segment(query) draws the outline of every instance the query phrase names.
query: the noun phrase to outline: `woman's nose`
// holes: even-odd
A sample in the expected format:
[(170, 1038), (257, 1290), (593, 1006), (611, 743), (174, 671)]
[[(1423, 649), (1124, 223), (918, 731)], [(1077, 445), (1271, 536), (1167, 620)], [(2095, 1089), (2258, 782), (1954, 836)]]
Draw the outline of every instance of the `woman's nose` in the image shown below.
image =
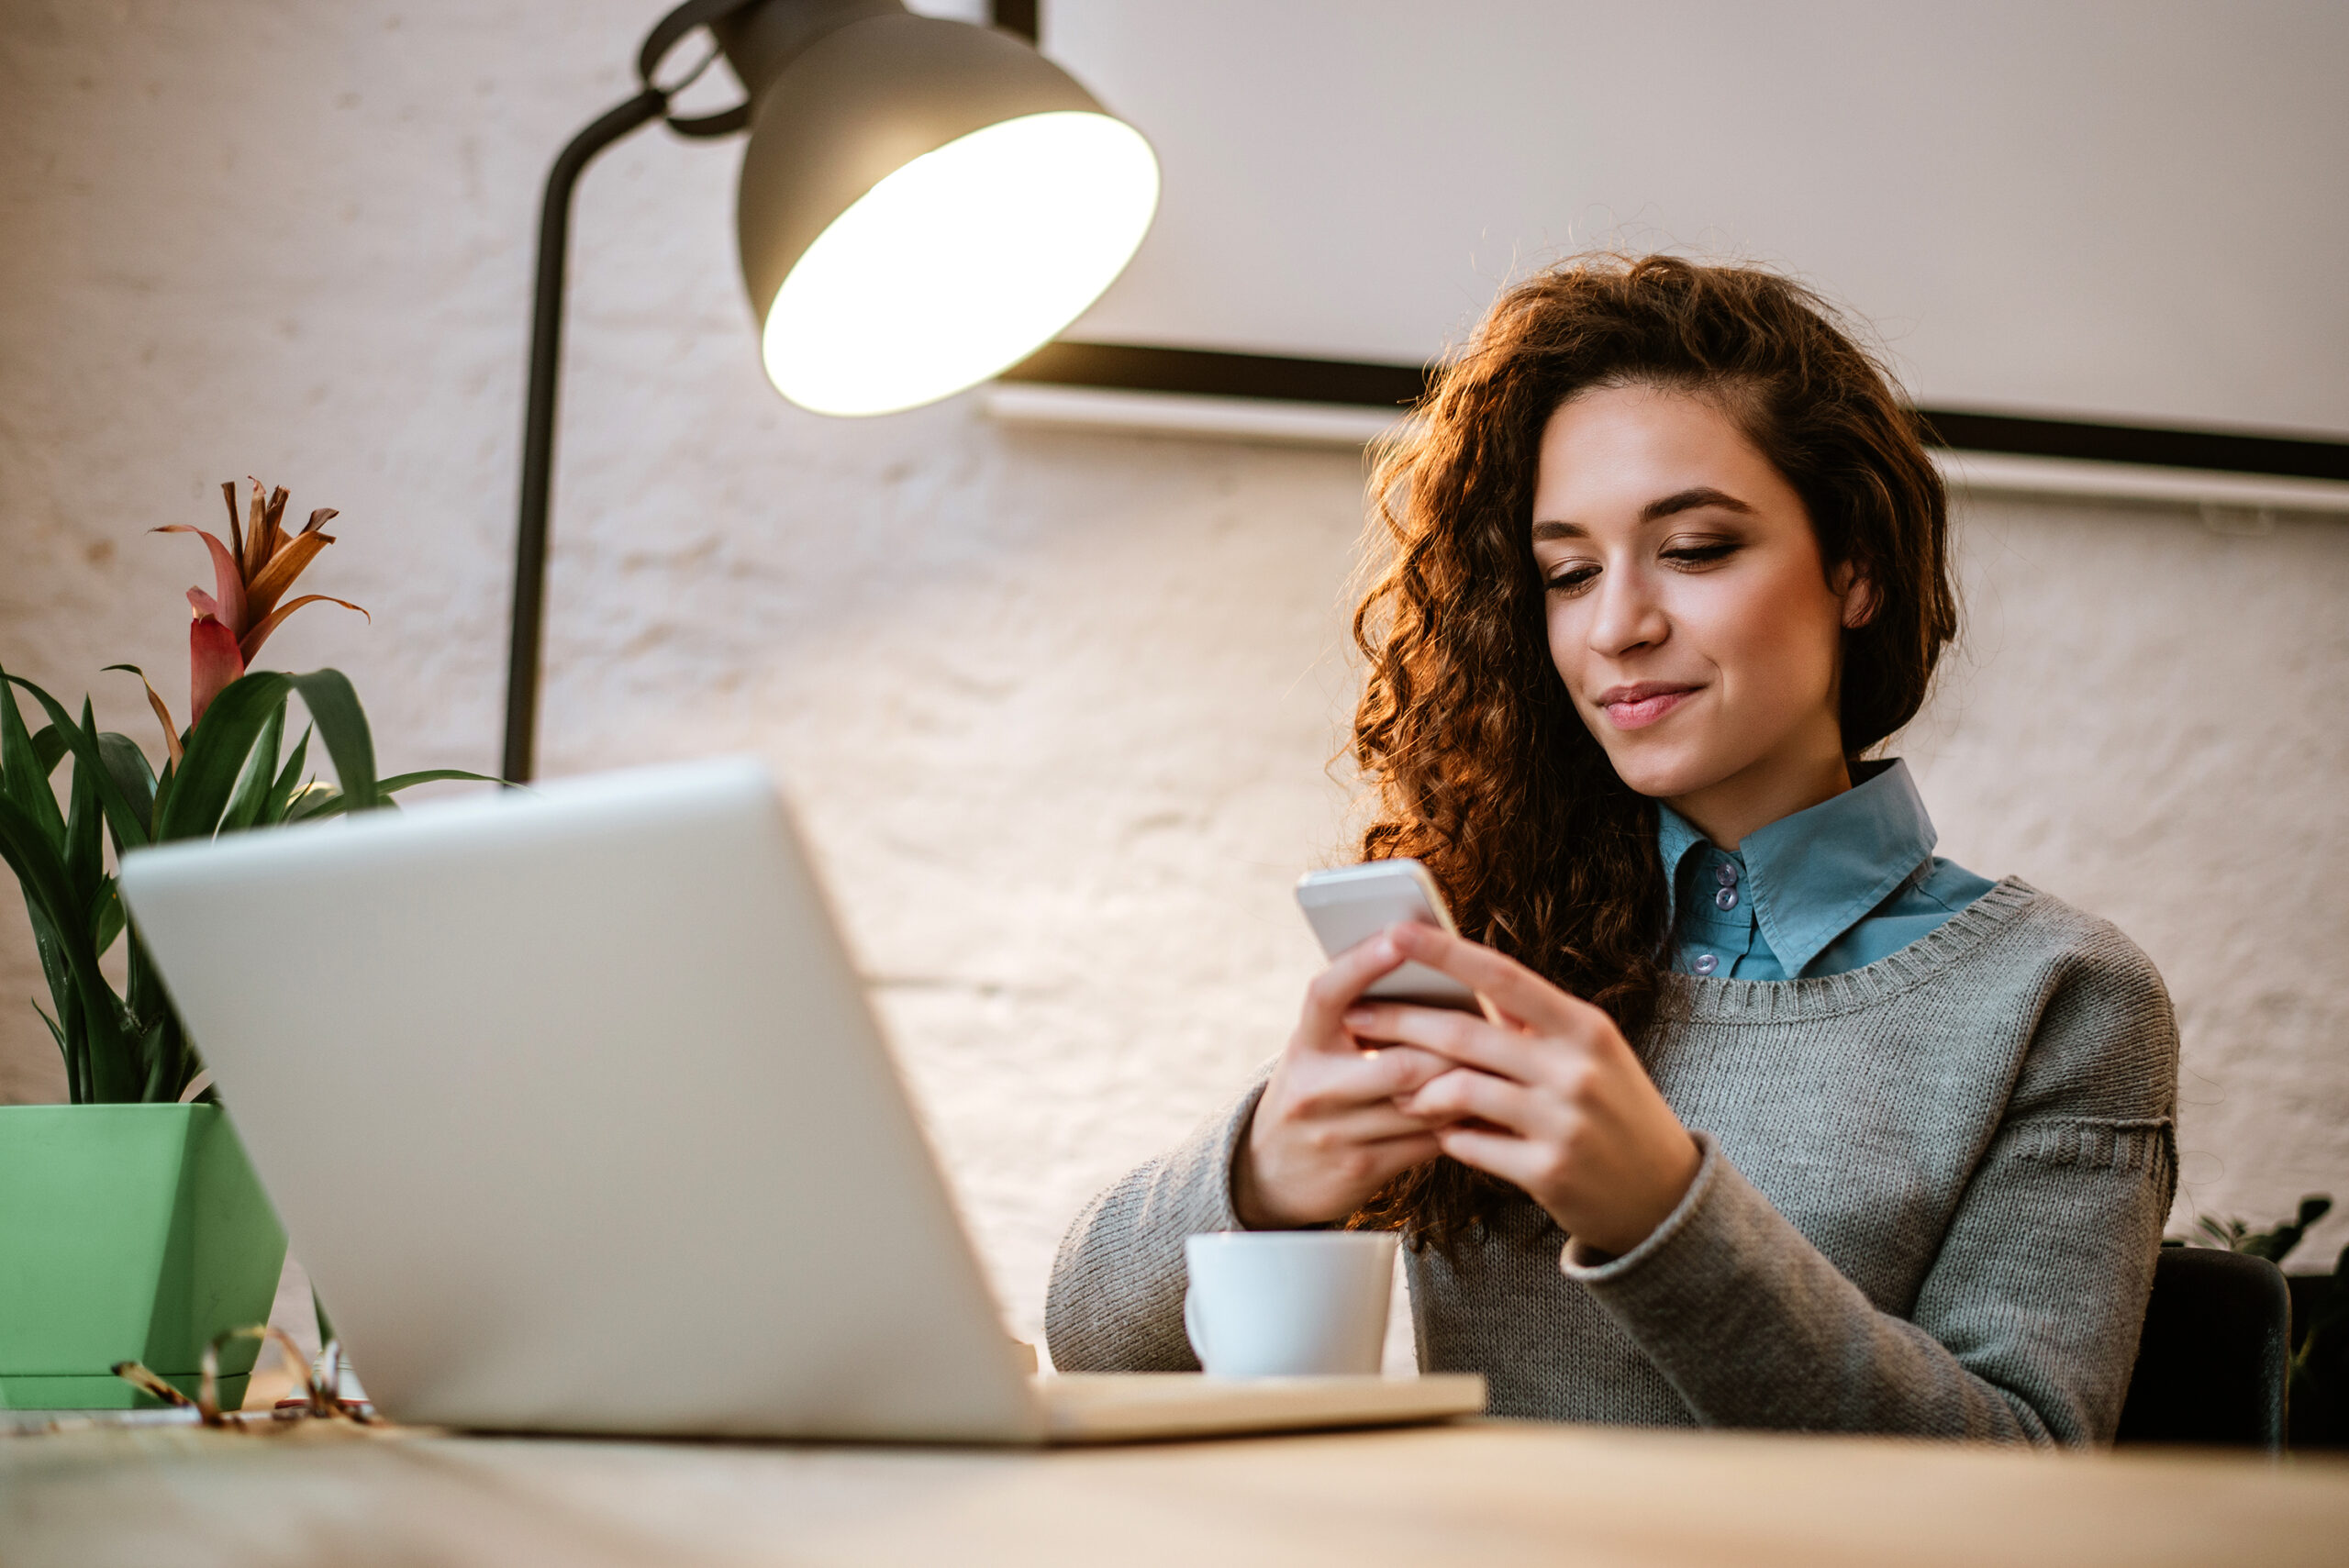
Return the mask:
[(1669, 633), (1669, 623), (1659, 599), (1637, 572), (1616, 571), (1605, 573), (1598, 581), (1595, 613), (1588, 634), (1588, 644), (1595, 652), (1616, 657), (1645, 645), (1660, 644)]

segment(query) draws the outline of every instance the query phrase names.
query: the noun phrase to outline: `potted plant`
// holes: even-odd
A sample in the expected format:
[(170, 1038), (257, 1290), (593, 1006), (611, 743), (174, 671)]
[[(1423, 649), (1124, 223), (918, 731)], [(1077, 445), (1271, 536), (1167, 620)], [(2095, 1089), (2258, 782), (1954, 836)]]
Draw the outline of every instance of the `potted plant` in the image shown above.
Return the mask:
[[(248, 670), (266, 639), (292, 612), (328, 595), (284, 596), (331, 536), (321, 531), (333, 510), (318, 509), (297, 532), (282, 527), (287, 494), (254, 484), (249, 516), (240, 526), (234, 483), (227, 484), (230, 540), (181, 524), (154, 531), (197, 533), (213, 558), (215, 592), (190, 588), (191, 725), (183, 732), (150, 684), (146, 693), (163, 731), (161, 772), (128, 736), (98, 732), (86, 697), (77, 719), (40, 687), (0, 670), (0, 854), (19, 881), (50, 997), (43, 1015), (67, 1066), (69, 1105), (0, 1106), (0, 1402), (20, 1408), (106, 1408), (156, 1403), (109, 1370), (133, 1359), (193, 1394), (206, 1347), (222, 1332), (265, 1319), (284, 1261), (284, 1235), (122, 905), (106, 857), (147, 845), (309, 821), (388, 806), (393, 793), (423, 781), (481, 776), (445, 769), (378, 779), (366, 718), (348, 679), (332, 669), (295, 674)], [(259, 1340), (238, 1338), (227, 1347), (221, 1395), (239, 1402)], [(312, 732), (324, 745), (339, 782), (330, 785), (306, 777)], [(313, 726), (285, 752), (288, 702), (299, 694)], [(255, 933), (254, 984), (280, 983), (262, 933)], [(19, 690), (35, 701), (46, 722), (29, 729), (17, 698)]]

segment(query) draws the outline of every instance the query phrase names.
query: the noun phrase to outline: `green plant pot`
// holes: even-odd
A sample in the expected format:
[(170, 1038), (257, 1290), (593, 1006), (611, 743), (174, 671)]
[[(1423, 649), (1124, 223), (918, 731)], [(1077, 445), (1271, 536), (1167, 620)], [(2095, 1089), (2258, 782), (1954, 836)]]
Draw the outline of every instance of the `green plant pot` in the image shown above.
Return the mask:
[[(282, 1269), (286, 1239), (232, 1127), (217, 1106), (103, 1104), (0, 1107), (0, 1402), (19, 1409), (132, 1408), (158, 1403), (110, 1373), (114, 1362), (136, 1359), (191, 1396), (196, 1391), (204, 1346), (223, 1330), (266, 1321)], [(221, 1347), (223, 1406), (239, 1404), (259, 1345), (244, 1339)]]

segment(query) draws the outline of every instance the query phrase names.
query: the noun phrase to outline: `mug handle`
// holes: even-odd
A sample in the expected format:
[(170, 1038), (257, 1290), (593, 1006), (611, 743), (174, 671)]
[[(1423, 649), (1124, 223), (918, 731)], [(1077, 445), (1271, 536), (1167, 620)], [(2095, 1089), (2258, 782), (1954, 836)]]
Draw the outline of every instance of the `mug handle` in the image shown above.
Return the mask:
[(1184, 1320), (1187, 1338), (1204, 1370), (1211, 1357), (1198, 1311), (1196, 1288), (1186, 1288), (1184, 1303)]

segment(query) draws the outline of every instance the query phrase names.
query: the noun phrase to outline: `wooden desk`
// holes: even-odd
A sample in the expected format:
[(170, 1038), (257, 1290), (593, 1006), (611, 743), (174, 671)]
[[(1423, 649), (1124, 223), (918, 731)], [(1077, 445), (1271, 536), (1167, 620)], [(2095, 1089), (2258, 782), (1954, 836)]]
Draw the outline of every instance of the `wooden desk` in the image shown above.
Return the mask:
[(1327, 1564), (1868, 1564), (2011, 1565), (2341, 1564), (2349, 1561), (2349, 1463), (2135, 1453), (2048, 1456), (1884, 1440), (1633, 1432), (1481, 1422), (1464, 1427), (1052, 1452), (780, 1447), (317, 1433), (264, 1438), (181, 1429), (0, 1438), (0, 1562), (11, 1568), (210, 1568), (217, 1564), (610, 1568), (614, 1565), (1128, 1565), (1205, 1568)]

